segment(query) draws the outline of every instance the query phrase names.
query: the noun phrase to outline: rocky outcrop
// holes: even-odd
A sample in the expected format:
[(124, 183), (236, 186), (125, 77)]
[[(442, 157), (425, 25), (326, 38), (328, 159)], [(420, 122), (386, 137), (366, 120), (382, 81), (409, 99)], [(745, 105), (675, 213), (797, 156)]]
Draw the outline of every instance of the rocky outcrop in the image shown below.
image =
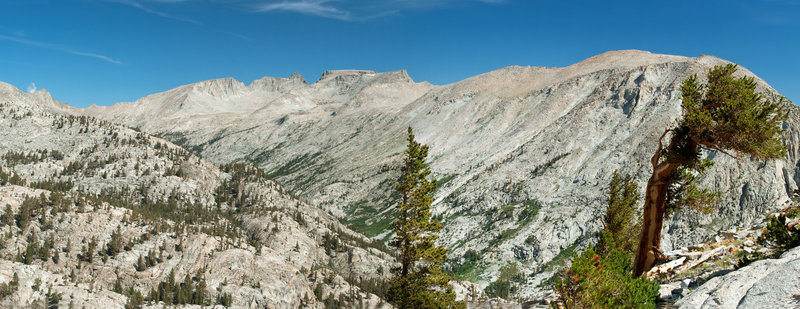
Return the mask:
[(800, 248), (795, 248), (784, 253), (777, 259), (770, 259), (758, 261), (726, 275), (713, 278), (701, 286), (686, 297), (678, 301), (675, 305), (680, 308), (788, 308), (800, 305), (800, 279), (797, 275), (800, 271)]

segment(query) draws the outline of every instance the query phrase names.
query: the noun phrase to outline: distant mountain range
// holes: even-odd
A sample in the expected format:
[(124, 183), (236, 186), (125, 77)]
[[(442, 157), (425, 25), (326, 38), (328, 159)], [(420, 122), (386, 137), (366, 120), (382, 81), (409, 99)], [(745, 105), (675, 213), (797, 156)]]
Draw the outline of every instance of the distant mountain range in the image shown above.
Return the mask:
[[(632, 174), (642, 186), (650, 173), (649, 159), (656, 147), (658, 136), (680, 116), (680, 83), (691, 74), (703, 75), (711, 67), (729, 62), (712, 56), (682, 57), (630, 50), (608, 52), (564, 68), (510, 66), (445, 86), (413, 81), (405, 71), (382, 73), (352, 70), (325, 72), (319, 80), (309, 85), (299, 73), (286, 78), (265, 77), (247, 85), (231, 78), (203, 81), (145, 97), (136, 101), (78, 109), (54, 101), (45, 91), (27, 94), (0, 84), (0, 101), (20, 100), (57, 115), (90, 116), (163, 138), (217, 165), (237, 162), (252, 163), (304, 201), (303, 205), (324, 210), (351, 228), (382, 242), (389, 239), (394, 185), (405, 144), (404, 129), (412, 125), (420, 141), (431, 146), (430, 163), (440, 186), (436, 195), (435, 214), (445, 225), (442, 240), (449, 250), (449, 266), (458, 276), (484, 285), (496, 280), (501, 267), (515, 263), (521, 275), (514, 284), (521, 298), (539, 295), (546, 281), (569, 260), (571, 253), (593, 242), (605, 207), (605, 192), (614, 170)], [(663, 251), (702, 242), (720, 230), (749, 225), (766, 211), (781, 208), (798, 186), (799, 107), (785, 99), (790, 116), (784, 125), (789, 153), (785, 160), (762, 162), (745, 158), (737, 161), (719, 152), (705, 152), (716, 164), (703, 179), (702, 186), (723, 192), (716, 212), (705, 216), (681, 209), (664, 225)], [(783, 96), (749, 71), (741, 67), (739, 73), (753, 76), (768, 99), (778, 101)], [(0, 150), (23, 148), (24, 140), (13, 143), (0, 141)]]

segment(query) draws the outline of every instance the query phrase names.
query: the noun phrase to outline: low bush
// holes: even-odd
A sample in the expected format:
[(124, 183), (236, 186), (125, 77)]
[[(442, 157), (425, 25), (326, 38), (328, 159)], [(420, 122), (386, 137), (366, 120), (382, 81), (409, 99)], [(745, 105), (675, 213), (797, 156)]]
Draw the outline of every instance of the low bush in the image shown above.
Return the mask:
[(636, 231), (640, 226), (636, 217), (637, 210), (636, 206), (639, 199), (638, 189), (631, 176), (615, 173), (609, 187), (608, 206), (604, 220), (605, 229), (599, 233), (600, 238), (597, 244), (581, 252), (573, 255), (570, 268), (556, 279), (555, 290), (558, 296), (557, 301), (553, 303), (553, 308), (656, 308), (659, 285), (643, 276), (634, 278), (632, 263), (636, 247)]
[(787, 223), (787, 219), (785, 215), (782, 214), (778, 216), (771, 218), (763, 233), (759, 238), (759, 242), (763, 245), (771, 247), (781, 252), (796, 247), (800, 244), (800, 230), (797, 225), (789, 226)]
[(633, 278), (631, 269), (632, 254), (616, 249), (611, 249), (608, 253), (599, 253), (594, 246), (573, 257), (571, 266), (556, 283), (556, 290), (559, 296), (555, 306), (559, 308), (656, 308), (659, 284), (644, 277)]

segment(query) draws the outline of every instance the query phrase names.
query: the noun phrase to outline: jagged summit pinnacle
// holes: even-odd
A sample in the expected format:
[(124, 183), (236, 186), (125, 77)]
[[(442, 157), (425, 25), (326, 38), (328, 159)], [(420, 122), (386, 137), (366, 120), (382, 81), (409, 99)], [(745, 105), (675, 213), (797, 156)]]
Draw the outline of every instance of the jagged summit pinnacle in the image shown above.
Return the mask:
[(327, 70), (322, 73), (322, 75), (321, 79), (324, 79), (336, 76), (345, 75), (364, 75), (377, 74), (377, 71), (367, 70), (341, 69), (343, 70)]
[(252, 82), (249, 87), (254, 90), (278, 91), (281, 92), (286, 91), (300, 87), (307, 86), (308, 84), (304, 77), (300, 73), (296, 72), (287, 78), (283, 78), (271, 77), (266, 76)]
[(370, 78), (374, 80), (379, 80), (384, 83), (399, 82), (404, 82), (413, 83), (413, 79), (411, 79), (406, 70), (402, 70), (386, 72), (378, 72), (370, 70), (325, 70), (317, 83), (332, 79), (337, 79), (337, 81)]
[(70, 113), (79, 111), (80, 109), (72, 107), (65, 103), (59, 101), (52, 97), (51, 93), (47, 89), (41, 88), (32, 93), (26, 92), (10, 84), (4, 82), (0, 82), (0, 97), (9, 98), (15, 98), (9, 103), (22, 105), (37, 106), (50, 111), (58, 111)]
[(228, 78), (215, 79), (204, 81), (197, 83), (193, 84), (191, 88), (199, 92), (203, 92), (209, 95), (216, 96), (222, 96), (234, 94), (244, 89), (245, 85), (241, 82), (231, 77), (226, 77)]
[(288, 79), (293, 80), (298, 80), (298, 79), (303, 81), (304, 82), (305, 82), (305, 78), (298, 72), (294, 72)]

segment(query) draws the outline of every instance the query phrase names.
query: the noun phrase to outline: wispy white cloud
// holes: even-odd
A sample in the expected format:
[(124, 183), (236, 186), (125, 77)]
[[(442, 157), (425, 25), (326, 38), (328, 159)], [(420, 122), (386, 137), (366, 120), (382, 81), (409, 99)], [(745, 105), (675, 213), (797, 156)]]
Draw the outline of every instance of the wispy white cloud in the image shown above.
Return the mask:
[(226, 33), (232, 36), (248, 42), (253, 42), (253, 39), (245, 35), (239, 33), (228, 31), (224, 31), (224, 33)]
[(35, 83), (33, 82), (31, 82), (26, 88), (26, 92), (29, 93), (34, 93), (38, 89)]
[(244, 35), (239, 33), (215, 28), (200, 21), (190, 18), (182, 16), (170, 14), (165, 12), (153, 9), (149, 6), (142, 4), (144, 2), (167, 4), (177, 4), (195, 2), (200, 2), (195, 0), (146, 0), (142, 1), (132, 0), (103, 0), (103, 1), (125, 5), (142, 10), (142, 11), (161, 17), (193, 24), (200, 26), (205, 26), (211, 28), (211, 30), (227, 34), (245, 41), (252, 42), (252, 39)]
[(99, 59), (108, 62), (116, 64), (124, 64), (124, 63), (104, 55), (93, 53), (76, 50), (74, 49), (56, 44), (49, 43), (30, 40), (23, 38), (16, 37), (4, 35), (0, 34), (0, 40), (4, 40), (18, 43), (42, 48), (60, 51), (68, 53), (75, 55), (89, 57)]
[[(117, 3), (127, 5), (136, 8), (150, 14), (170, 19), (199, 25), (203, 23), (196, 20), (186, 17), (174, 15), (157, 10), (153, 9), (148, 6), (143, 5), (140, 1), (130, 0), (105, 0), (105, 1)], [(151, 2), (169, 3), (173, 3), (188, 2), (185, 0), (151, 0)]]
[(252, 8), (257, 12), (267, 12), (282, 11), (347, 21), (362, 21), (399, 13), (404, 10), (443, 8), (460, 5), (470, 2), (477, 2), (495, 4), (505, 3), (512, 0), (365, 0), (353, 1), (331, 0), (294, 0), (268, 1), (260, 0), (253, 2)]
[[(468, 3), (503, 4), (514, 0), (234, 0), (208, 0), (204, 1), (194, 0), (100, 0), (130, 6), (151, 14), (170, 19), (202, 25), (203, 23), (193, 19), (168, 13), (154, 9), (145, 3), (150, 3), (154, 5), (179, 4), (197, 3), (202, 5), (207, 1), (225, 5), (229, 5), (248, 8), (252, 11), (264, 13), (271, 12), (287, 12), (346, 21), (365, 21), (389, 15), (394, 15), (406, 10), (414, 10), (440, 8), (444, 8), (462, 5)], [(231, 33), (232, 35), (248, 40), (239, 34)]]
[(268, 3), (256, 5), (256, 12), (283, 11), (294, 12), (303, 14), (348, 21), (352, 19), (351, 13), (337, 8), (330, 3), (335, 1), (327, 0), (302, 0), (298, 1), (286, 1), (275, 3)]

